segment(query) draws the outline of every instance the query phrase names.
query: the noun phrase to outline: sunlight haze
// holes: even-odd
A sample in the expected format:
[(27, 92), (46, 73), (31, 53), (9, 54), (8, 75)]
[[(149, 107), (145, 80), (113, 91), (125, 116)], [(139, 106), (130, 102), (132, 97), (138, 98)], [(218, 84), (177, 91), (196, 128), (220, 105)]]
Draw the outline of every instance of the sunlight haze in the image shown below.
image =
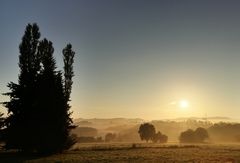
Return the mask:
[[(52, 41), (55, 50), (54, 55), (61, 70), (63, 66), (62, 57), (62, 50), (69, 41), (72, 45), (75, 52), (73, 88), (71, 96), (71, 104), (74, 118), (109, 118), (118, 117), (151, 119), (161, 119), (183, 117), (221, 116), (240, 119), (240, 20), (239, 1), (206, 0), (192, 1), (176, 1), (150, 0), (147, 4), (145, 0), (133, 1), (120, 0), (116, 1), (97, 0), (61, 1), (54, 0), (50, 1), (34, 1), (26, 0), (13, 2), (6, 0), (0, 1), (0, 18), (1, 22), (0, 39), (0, 72), (1, 76), (0, 85), (0, 93), (8, 92), (7, 83), (11, 81), (17, 82), (19, 71), (18, 64), (19, 48), (26, 24), (35, 22), (40, 26), (41, 38), (45, 37)], [(9, 100), (5, 97), (0, 95), (0, 101)], [(6, 113), (6, 108), (0, 106), (0, 111)]]

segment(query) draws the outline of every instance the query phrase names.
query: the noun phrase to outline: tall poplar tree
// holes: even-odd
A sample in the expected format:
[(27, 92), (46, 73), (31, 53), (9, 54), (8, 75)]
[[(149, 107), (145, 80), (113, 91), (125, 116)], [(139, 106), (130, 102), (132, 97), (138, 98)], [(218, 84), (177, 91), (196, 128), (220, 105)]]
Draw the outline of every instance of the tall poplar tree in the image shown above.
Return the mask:
[(63, 49), (62, 54), (63, 52), (64, 69), (64, 73), (65, 81), (64, 79), (65, 83), (64, 82), (65, 86), (64, 85), (65, 90), (66, 100), (68, 101), (70, 100), (70, 96), (73, 82), (72, 79), (72, 78), (74, 75), (73, 69), (74, 57), (75, 53), (72, 49), (72, 45), (71, 44), (67, 44), (67, 46)]
[(72, 82), (73, 75), (74, 77), (73, 66), (75, 53), (72, 49), (72, 45), (71, 44), (67, 44), (67, 46), (63, 49), (62, 54), (63, 52), (64, 71), (64, 94), (65, 104), (64, 113), (65, 117), (64, 118), (64, 122), (66, 122), (65, 133), (67, 133), (66, 138), (67, 136), (66, 145), (68, 147), (69, 147), (73, 145), (76, 141), (73, 137), (69, 136), (70, 130), (76, 127), (77, 126), (72, 125), (73, 123), (73, 122), (70, 115), (71, 115), (71, 112), (69, 111), (71, 107), (69, 103), (71, 100), (70, 101), (70, 96), (72, 88), (73, 80)]

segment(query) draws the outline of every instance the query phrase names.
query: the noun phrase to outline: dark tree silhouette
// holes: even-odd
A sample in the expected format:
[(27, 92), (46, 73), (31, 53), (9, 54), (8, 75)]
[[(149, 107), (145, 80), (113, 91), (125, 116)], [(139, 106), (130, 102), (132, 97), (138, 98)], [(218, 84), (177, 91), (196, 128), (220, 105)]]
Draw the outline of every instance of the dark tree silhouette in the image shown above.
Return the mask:
[(73, 66), (75, 52), (73, 51), (72, 50), (72, 46), (73, 45), (69, 44), (63, 49), (62, 54), (63, 52), (64, 68), (65, 86), (65, 90), (66, 100), (69, 101), (70, 96), (71, 92), (72, 84), (73, 83), (72, 80), (73, 75), (74, 77)]
[(181, 143), (194, 143), (195, 142), (195, 138), (194, 131), (191, 129), (189, 129), (181, 133), (179, 139)]
[(0, 128), (1, 130), (4, 126), (4, 122), (5, 118), (3, 116), (4, 114), (0, 112)]
[(200, 127), (198, 128), (194, 131), (190, 129), (187, 130), (181, 133), (179, 139), (181, 143), (203, 143), (208, 137), (209, 139), (209, 136), (207, 130), (203, 128)]
[(67, 133), (66, 138), (67, 136), (67, 144), (66, 142), (67, 148), (71, 146), (76, 143), (76, 139), (73, 137), (75, 136), (71, 137), (69, 136), (70, 130), (76, 127), (77, 126), (72, 125), (73, 123), (72, 119), (70, 118), (71, 112), (69, 112), (69, 111), (71, 107), (69, 104), (71, 91), (73, 82), (72, 79), (74, 75), (73, 69), (74, 57), (75, 53), (72, 49), (72, 45), (71, 44), (67, 44), (67, 46), (63, 49), (62, 54), (63, 52), (64, 71), (64, 93), (65, 103), (64, 114), (65, 116), (63, 117), (66, 124), (65, 133)]
[(168, 139), (168, 136), (163, 134), (162, 134), (159, 140), (159, 143), (167, 143)]
[(3, 129), (2, 128), (4, 127), (4, 123), (5, 119), (3, 116), (5, 114), (1, 113), (0, 114), (0, 142), (4, 141), (3, 140)]
[(4, 137), (6, 144), (6, 149), (17, 149), (30, 152), (34, 151), (48, 153), (55, 152), (59, 152), (70, 147), (74, 143), (69, 134), (70, 131), (73, 127), (69, 111), (70, 107), (68, 103), (70, 99), (73, 71), (72, 63), (73, 64), (74, 53), (71, 49), (71, 54), (65, 53), (64, 59), (70, 56), (71, 60), (66, 64), (64, 61), (66, 67), (70, 67), (67, 73), (64, 67), (64, 73), (67, 74), (68, 84), (67, 93), (63, 83), (62, 74), (60, 71), (56, 71), (56, 62), (53, 56), (54, 49), (51, 42), (46, 39), (39, 40), (40, 36), (39, 27), (35, 24), (28, 24), (20, 46), (19, 45), (20, 51), (19, 62), (20, 72), (18, 84), (12, 82), (8, 84), (11, 92), (4, 94), (10, 96), (10, 101), (3, 103), (8, 110), (9, 115), (6, 120), (6, 127)]
[(162, 134), (159, 130), (157, 133), (155, 133), (152, 139), (153, 142), (156, 143), (160, 140)]
[(209, 139), (209, 135), (206, 129), (201, 127), (200, 127), (196, 129), (195, 132), (195, 137), (196, 141), (201, 143), (204, 142), (208, 137)]
[(149, 142), (147, 141), (152, 140), (155, 134), (155, 128), (152, 124), (148, 123), (145, 123), (140, 125), (138, 133), (139, 133), (141, 140), (146, 140), (146, 142)]
[(159, 142), (160, 143), (167, 143), (168, 137), (160, 132), (159, 130), (157, 133), (155, 133), (152, 139), (153, 142), (155, 143)]
[(209, 135), (211, 136), (211, 139), (217, 142), (239, 142), (240, 140), (240, 133), (239, 135), (240, 127), (240, 123), (235, 123), (219, 122), (220, 123), (215, 123), (215, 124), (208, 128)]
[(27, 150), (31, 149), (34, 145), (33, 144), (32, 133), (34, 125), (31, 119), (33, 119), (32, 112), (35, 108), (36, 96), (36, 89), (37, 75), (40, 70), (40, 63), (37, 51), (40, 36), (39, 27), (35, 24), (28, 24), (26, 28), (25, 33), (22, 39), (22, 41), (19, 47), (20, 54), (19, 57), (19, 62), (20, 72), (18, 82), (18, 84), (11, 82), (8, 85), (11, 92), (4, 94), (10, 96), (10, 101), (3, 104), (7, 107), (9, 115), (6, 120), (6, 126), (4, 138), (6, 142), (6, 149), (14, 148), (22, 150)]

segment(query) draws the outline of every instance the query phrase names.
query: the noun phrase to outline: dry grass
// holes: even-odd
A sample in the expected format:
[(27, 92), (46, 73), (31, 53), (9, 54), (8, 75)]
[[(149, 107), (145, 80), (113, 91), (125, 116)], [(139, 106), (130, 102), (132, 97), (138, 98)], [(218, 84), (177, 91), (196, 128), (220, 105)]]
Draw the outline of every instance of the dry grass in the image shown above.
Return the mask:
[(44, 157), (23, 156), (16, 153), (10, 152), (0, 152), (0, 162), (21, 162), (38, 163), (42, 162), (51, 163), (60, 163), (64, 162), (68, 163), (87, 162), (184, 162), (188, 163), (193, 162), (204, 163), (208, 162), (225, 163), (235, 163), (240, 162), (240, 145), (233, 145), (235, 144), (227, 145), (185, 145), (171, 144), (165, 145), (147, 144), (143, 143), (141, 144), (119, 143), (115, 143), (107, 144), (101, 143), (103, 144), (80, 144), (70, 151), (67, 151), (62, 154), (60, 154)]

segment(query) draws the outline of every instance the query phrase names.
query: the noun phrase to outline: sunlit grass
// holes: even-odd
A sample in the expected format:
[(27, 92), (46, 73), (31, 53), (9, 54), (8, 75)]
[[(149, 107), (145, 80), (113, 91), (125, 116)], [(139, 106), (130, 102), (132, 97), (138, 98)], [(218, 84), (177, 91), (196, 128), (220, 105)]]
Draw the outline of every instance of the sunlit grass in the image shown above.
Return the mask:
[(30, 157), (16, 153), (10, 152), (6, 152), (2, 151), (0, 154), (0, 162), (27, 162), (31, 163), (50, 162), (68, 162), (72, 163), (79, 162), (230, 162), (240, 162), (240, 144), (224, 144), (220, 145), (210, 144), (173, 144), (173, 143), (161, 145), (162, 144), (144, 143), (100, 143), (96, 144), (92, 143), (87, 143), (85, 144), (79, 144), (73, 149), (65, 152), (61, 154), (56, 154), (51, 156), (39, 157)]

